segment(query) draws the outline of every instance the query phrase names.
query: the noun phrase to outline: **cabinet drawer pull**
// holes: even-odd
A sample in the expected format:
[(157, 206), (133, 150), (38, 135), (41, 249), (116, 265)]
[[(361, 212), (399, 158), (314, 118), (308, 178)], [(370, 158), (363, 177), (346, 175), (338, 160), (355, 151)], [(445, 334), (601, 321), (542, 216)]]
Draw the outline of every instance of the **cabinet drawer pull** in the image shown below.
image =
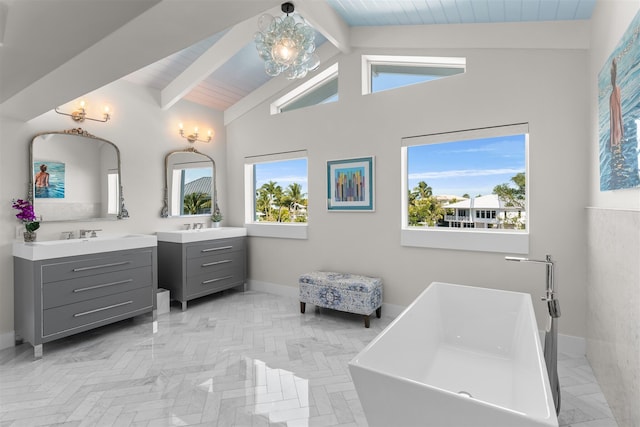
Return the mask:
[(110, 309), (126, 305), (133, 303), (133, 302), (134, 301), (131, 300), (124, 302), (104, 307), (84, 312), (78, 313), (73, 315), (73, 317), (79, 317), (90, 314)]
[(232, 262), (232, 260), (221, 260), (223, 261), (219, 261), (207, 263), (202, 264), (201, 267), (206, 267), (218, 265)]
[(121, 284), (128, 283), (133, 281), (133, 279), (129, 279), (125, 280), (113, 282), (112, 282), (88, 287), (75, 289), (72, 291), (75, 293), (87, 291), (96, 289), (104, 287), (112, 286)]
[(130, 261), (126, 261), (122, 262), (119, 262), (115, 263), (107, 264), (92, 266), (87, 267), (75, 268), (71, 271), (75, 272), (78, 272), (96, 269), (103, 268), (118, 266), (129, 264), (132, 262)]
[(225, 246), (223, 247), (211, 248), (207, 249), (203, 249), (201, 252), (205, 253), (206, 252), (216, 251), (229, 249), (233, 249), (233, 246)]
[(233, 277), (232, 275), (228, 275), (230, 276), (226, 276), (218, 278), (207, 280), (202, 282), (203, 285), (213, 283), (224, 280), (229, 279)]

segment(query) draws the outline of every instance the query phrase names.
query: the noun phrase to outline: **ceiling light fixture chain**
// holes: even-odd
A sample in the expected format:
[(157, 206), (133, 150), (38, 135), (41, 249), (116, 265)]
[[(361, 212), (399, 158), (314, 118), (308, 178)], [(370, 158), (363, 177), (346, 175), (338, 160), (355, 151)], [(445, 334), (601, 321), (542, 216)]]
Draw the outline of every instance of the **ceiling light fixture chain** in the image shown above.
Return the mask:
[(315, 32), (300, 15), (292, 15), (295, 9), (293, 3), (286, 2), (281, 5), (281, 11), (287, 15), (283, 17), (274, 17), (269, 14), (263, 14), (258, 21), (259, 31), (255, 34), (254, 39), (259, 56), (265, 61), (265, 70), (268, 75), (274, 77), (283, 73), (287, 79), (304, 78), (309, 71), (316, 70), (320, 64), (319, 58), (315, 51)]

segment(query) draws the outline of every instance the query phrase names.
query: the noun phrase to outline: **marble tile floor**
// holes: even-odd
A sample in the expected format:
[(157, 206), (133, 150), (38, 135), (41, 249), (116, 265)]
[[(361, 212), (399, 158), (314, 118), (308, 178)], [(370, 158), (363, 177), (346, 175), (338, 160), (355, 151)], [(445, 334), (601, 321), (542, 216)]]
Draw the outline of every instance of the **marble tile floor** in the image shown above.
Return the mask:
[[(44, 358), (33, 361), (32, 346), (25, 344), (0, 351), (0, 426), (268, 426), (366, 426), (367, 422), (349, 374), (347, 363), (392, 320), (383, 313), (382, 319), (371, 318), (371, 329), (364, 329), (362, 317), (328, 310), (300, 312), (298, 301), (292, 298), (257, 292), (228, 291), (192, 302), (184, 313), (174, 304), (170, 313), (159, 316), (157, 333), (153, 333), (149, 314), (43, 345)], [(617, 427), (586, 359), (559, 355), (559, 370), (563, 396), (559, 425), (577, 427)]]

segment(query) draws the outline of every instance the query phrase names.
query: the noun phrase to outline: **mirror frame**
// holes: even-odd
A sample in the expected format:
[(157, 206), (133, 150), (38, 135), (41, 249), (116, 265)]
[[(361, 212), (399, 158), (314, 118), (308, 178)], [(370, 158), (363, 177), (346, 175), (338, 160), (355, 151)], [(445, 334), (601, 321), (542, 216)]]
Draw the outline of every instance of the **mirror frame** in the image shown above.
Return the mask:
[(189, 152), (201, 155), (207, 158), (211, 161), (213, 168), (213, 182), (212, 213), (219, 212), (219, 209), (217, 197), (217, 169), (215, 161), (212, 157), (199, 151), (191, 146), (184, 149), (172, 151), (166, 154), (164, 162), (165, 166), (164, 187), (164, 192), (163, 207), (160, 214), (162, 218), (169, 218), (168, 197), (168, 174), (169, 172), (168, 167), (169, 157), (173, 154)]
[[(118, 212), (115, 219), (129, 218), (129, 215), (124, 203), (122, 179), (121, 174), (121, 161), (119, 148), (112, 142), (103, 138), (94, 135), (81, 128), (73, 128), (68, 130), (56, 131), (47, 131), (38, 133), (33, 137), (29, 146), (29, 159), (28, 174), (29, 172), (27, 199), (33, 206), (34, 202), (33, 162), (34, 163), (33, 153), (34, 143), (38, 137), (46, 135), (67, 135), (88, 138), (106, 143), (110, 145), (115, 149), (117, 159), (119, 190), (119, 199)], [(62, 220), (48, 221), (51, 222), (59, 222), (70, 221), (77, 222), (103, 220), (109, 220), (109, 218), (88, 218), (84, 219)], [(47, 222), (45, 219), (43, 222)]]

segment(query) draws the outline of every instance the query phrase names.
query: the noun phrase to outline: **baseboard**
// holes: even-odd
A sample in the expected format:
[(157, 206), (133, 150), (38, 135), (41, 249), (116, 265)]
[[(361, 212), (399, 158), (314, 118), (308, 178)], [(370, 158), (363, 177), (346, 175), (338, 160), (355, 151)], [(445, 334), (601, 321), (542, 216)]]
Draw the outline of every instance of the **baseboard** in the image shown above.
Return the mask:
[(248, 289), (251, 290), (277, 295), (294, 298), (298, 296), (299, 292), (297, 287), (283, 285), (249, 279), (247, 282)]
[(10, 331), (12, 332), (8, 332), (0, 334), (0, 350), (15, 346), (15, 338), (14, 331)]
[[(571, 357), (581, 357), (586, 355), (586, 342), (585, 338), (570, 335), (558, 334), (558, 352)], [(544, 349), (544, 337), (545, 331), (540, 331), (540, 339)]]

